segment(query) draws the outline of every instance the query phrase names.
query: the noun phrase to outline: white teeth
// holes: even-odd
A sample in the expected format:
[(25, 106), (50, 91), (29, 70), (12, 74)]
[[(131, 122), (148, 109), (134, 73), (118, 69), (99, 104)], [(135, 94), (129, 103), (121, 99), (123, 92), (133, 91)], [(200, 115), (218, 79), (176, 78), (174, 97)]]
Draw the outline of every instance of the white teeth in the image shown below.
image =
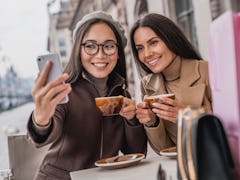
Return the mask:
[(151, 61), (150, 61), (147, 63), (151, 65), (157, 62), (158, 61), (158, 57), (157, 59), (155, 59)]
[(94, 66), (100, 67), (104, 67), (108, 64), (104, 63), (93, 63)]

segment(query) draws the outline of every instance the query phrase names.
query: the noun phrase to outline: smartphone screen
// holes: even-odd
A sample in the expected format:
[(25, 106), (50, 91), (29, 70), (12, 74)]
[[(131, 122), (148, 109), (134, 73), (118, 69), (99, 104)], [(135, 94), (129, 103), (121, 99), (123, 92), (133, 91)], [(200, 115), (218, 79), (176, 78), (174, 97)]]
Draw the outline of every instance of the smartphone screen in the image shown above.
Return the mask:
[[(52, 53), (51, 54), (41, 55), (37, 57), (37, 62), (40, 73), (43, 71), (44, 67), (47, 62), (47, 61), (51, 61), (52, 63), (51, 69), (48, 76), (47, 83), (48, 83), (54, 80), (58, 77), (62, 75), (62, 68), (58, 54)], [(67, 103), (68, 101), (68, 96), (65, 96), (63, 100), (59, 103), (62, 104)]]

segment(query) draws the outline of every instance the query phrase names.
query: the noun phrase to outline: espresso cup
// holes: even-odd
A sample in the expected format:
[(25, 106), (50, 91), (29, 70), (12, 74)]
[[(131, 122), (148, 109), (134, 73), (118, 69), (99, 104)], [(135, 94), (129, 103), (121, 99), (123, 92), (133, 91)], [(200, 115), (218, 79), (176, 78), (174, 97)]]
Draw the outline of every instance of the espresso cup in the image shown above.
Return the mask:
[(152, 107), (152, 103), (157, 102), (165, 104), (168, 104), (164, 102), (160, 99), (163, 97), (165, 97), (170, 98), (174, 100), (175, 98), (175, 94), (159, 94), (161, 95), (157, 95), (144, 97), (144, 102), (146, 102), (150, 108)]
[(121, 96), (111, 96), (109, 97), (103, 97), (95, 98), (95, 102), (97, 107), (103, 116), (110, 116), (119, 114), (120, 111), (122, 107), (123, 103), (123, 97)]

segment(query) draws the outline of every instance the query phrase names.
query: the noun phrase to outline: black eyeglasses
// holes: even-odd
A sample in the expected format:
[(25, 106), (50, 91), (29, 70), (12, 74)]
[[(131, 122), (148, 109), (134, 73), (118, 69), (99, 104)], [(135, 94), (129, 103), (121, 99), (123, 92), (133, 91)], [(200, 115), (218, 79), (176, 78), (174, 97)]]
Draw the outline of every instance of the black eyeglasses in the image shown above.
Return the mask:
[(85, 42), (87, 43), (83, 43), (80, 45), (84, 46), (84, 51), (89, 55), (96, 55), (99, 51), (99, 47), (102, 46), (102, 49), (104, 54), (109, 56), (114, 54), (114, 52), (115, 54), (118, 48), (117, 43), (113, 42), (107, 42), (100, 44), (95, 43), (97, 42)]

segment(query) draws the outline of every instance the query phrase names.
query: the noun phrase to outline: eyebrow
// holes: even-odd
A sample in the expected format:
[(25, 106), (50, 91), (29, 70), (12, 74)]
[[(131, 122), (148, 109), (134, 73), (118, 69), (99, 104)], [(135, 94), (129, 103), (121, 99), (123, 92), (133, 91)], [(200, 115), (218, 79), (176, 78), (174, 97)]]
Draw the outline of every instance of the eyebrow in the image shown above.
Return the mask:
[[(146, 42), (149, 43), (153, 40), (157, 38), (157, 39), (161, 39), (158, 37), (153, 37)], [(141, 46), (143, 44), (137, 45), (137, 44), (134, 46)]]
[[(114, 40), (110, 39), (109, 40), (105, 40), (103, 43), (111, 42), (118, 43)], [(89, 39), (84, 41), (85, 43), (87, 42), (91, 42), (98, 43), (96, 42), (98, 41)]]

